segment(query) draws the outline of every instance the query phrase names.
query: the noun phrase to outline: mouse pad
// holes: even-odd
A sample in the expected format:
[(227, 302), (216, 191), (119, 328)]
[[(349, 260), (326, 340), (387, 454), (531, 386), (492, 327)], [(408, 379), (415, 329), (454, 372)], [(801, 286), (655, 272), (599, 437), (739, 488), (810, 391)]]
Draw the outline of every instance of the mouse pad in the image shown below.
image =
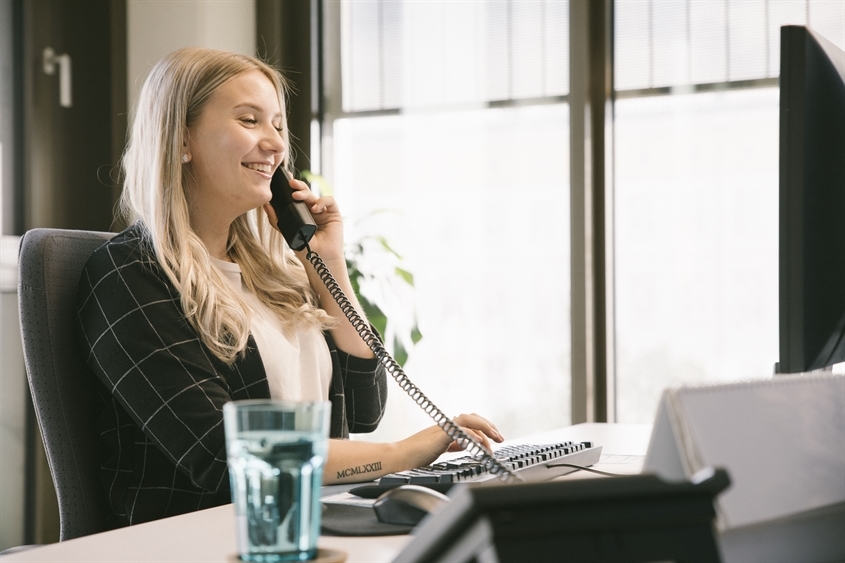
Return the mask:
[(369, 507), (325, 503), (322, 507), (321, 534), (329, 536), (382, 536), (407, 534), (411, 532), (413, 526), (387, 524), (379, 521), (373, 509)]

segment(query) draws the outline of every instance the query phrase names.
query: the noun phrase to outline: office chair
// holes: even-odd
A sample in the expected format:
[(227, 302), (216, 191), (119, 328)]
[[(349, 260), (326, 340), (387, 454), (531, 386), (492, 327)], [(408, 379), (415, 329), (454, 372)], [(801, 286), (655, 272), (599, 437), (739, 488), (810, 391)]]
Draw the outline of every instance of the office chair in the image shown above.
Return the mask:
[(50, 229), (32, 229), (23, 236), (20, 247), (18, 301), (25, 365), (36, 414), (57, 495), (60, 515), (60, 541), (104, 531), (106, 516), (111, 512), (105, 494), (98, 485), (97, 435), (95, 429), (96, 381), (78, 350), (75, 302), (78, 282), (83, 267), (95, 249), (112, 237), (114, 233)]

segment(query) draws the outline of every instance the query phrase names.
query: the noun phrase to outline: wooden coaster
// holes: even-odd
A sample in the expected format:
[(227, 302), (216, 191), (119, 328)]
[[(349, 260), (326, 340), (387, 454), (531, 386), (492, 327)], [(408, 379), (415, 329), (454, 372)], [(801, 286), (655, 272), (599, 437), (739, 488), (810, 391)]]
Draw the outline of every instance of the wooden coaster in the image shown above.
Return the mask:
[(347, 553), (342, 551), (331, 549), (318, 548), (318, 551), (315, 559), (311, 560), (315, 563), (344, 563), (347, 558)]
[[(318, 549), (315, 559), (308, 560), (304, 563), (344, 563), (347, 558), (347, 553), (342, 551), (331, 549), (318, 548)], [(229, 556), (228, 561), (231, 563), (243, 563), (243, 560), (236, 554)]]

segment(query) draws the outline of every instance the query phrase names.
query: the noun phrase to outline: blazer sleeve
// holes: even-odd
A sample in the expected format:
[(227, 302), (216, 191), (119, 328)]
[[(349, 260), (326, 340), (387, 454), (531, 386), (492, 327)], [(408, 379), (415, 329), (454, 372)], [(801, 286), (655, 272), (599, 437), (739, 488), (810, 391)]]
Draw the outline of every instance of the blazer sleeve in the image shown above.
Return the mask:
[(369, 433), (377, 428), (385, 411), (387, 396), (387, 380), (385, 367), (375, 358), (360, 358), (347, 353), (337, 348), (329, 332), (325, 331), (325, 335), (339, 368), (343, 390), (337, 389), (331, 395), (333, 419), (342, 412), (345, 418), (343, 421), (333, 420), (333, 428), (340, 426), (346, 427), (335, 437), (345, 437), (350, 433)]
[(81, 341), (88, 365), (139, 427), (178, 468), (187, 474), (196, 486), (216, 493), (229, 489), (222, 410), (223, 404), (231, 399), (230, 387), (226, 379), (228, 366), (209, 353), (182, 314), (179, 296), (157, 265), (138, 245), (108, 243), (92, 256), (83, 272), (78, 289), (77, 307)]

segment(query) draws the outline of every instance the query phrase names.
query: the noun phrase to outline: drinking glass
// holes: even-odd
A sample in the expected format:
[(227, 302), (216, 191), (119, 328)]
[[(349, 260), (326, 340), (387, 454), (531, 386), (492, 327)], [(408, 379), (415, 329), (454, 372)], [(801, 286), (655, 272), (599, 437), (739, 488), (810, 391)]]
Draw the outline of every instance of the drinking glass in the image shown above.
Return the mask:
[(228, 464), (235, 510), (239, 554), (242, 560), (257, 562), (304, 561), (315, 558), (320, 527), (321, 507), (319, 500), (323, 469), (327, 454), (330, 407), (330, 402), (292, 402), (269, 400), (244, 400), (224, 404), (224, 420)]

